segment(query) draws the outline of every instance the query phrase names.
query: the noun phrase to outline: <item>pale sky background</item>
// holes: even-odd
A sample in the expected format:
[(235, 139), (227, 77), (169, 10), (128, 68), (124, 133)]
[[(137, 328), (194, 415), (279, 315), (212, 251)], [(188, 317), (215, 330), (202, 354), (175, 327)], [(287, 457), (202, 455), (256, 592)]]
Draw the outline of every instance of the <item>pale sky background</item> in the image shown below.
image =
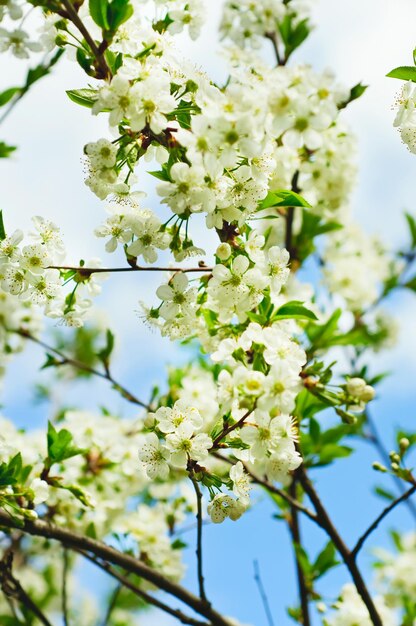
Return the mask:
[[(402, 213), (404, 209), (416, 212), (414, 188), (416, 156), (409, 154), (392, 126), (393, 114), (391, 107), (400, 83), (384, 76), (394, 66), (411, 63), (412, 50), (416, 43), (416, 2), (412, 0), (317, 0), (313, 16), (316, 30), (291, 60), (311, 63), (318, 70), (331, 67), (341, 83), (351, 86), (361, 81), (370, 86), (365, 95), (344, 113), (358, 138), (359, 181), (352, 202), (355, 216), (369, 232), (378, 232), (391, 247), (405, 242), (406, 231)], [(71, 62), (62, 62), (52, 76), (38, 83), (0, 129), (0, 138), (20, 146), (13, 159), (0, 161), (0, 206), (4, 211), (7, 230), (30, 227), (30, 216), (38, 214), (52, 219), (60, 224), (73, 260), (99, 255), (110, 265), (117, 261), (103, 252), (103, 242), (93, 236), (92, 231), (105, 217), (102, 204), (84, 185), (80, 159), (84, 144), (107, 134), (105, 116), (93, 118), (88, 110), (73, 104), (65, 94), (65, 89), (85, 87), (85, 78)], [(252, 559), (259, 559), (277, 626), (292, 624), (281, 606), (295, 602), (295, 586), (293, 564), (284, 526), (271, 519), (269, 504), (264, 503), (237, 523), (207, 528), (205, 536), (208, 589), (219, 608), (246, 623), (262, 626), (266, 623), (253, 579)], [(153, 275), (133, 274), (109, 279), (100, 302), (107, 311), (113, 329), (120, 334), (115, 363), (115, 375), (144, 398), (152, 382), (164, 380), (164, 364), (185, 359), (186, 355), (167, 340), (149, 332), (137, 317), (138, 300), (150, 297), (155, 285)], [(402, 293), (388, 306), (402, 324), (399, 342), (391, 352), (382, 355), (382, 369), (398, 371), (384, 385), (373, 412), (390, 448), (392, 423), (415, 425), (413, 388), (416, 368), (416, 297)], [(374, 477), (369, 466), (376, 456), (360, 445), (357, 455), (341, 463), (337, 469), (328, 468), (322, 472), (321, 494), (351, 544), (384, 505), (368, 493)], [(43, 362), (43, 354), (31, 347), (26, 356), (15, 359), (5, 383), (4, 413), (19, 424), (44, 423), (46, 407), (33, 406), (33, 394), (21, 380), (46, 381), (34, 368)], [(209, 19), (199, 40), (192, 44), (184, 37), (178, 38), (178, 45), (215, 78), (223, 76), (215, 32), (222, 2), (207, 2)], [(99, 382), (94, 382), (95, 395), (90, 381), (88, 388), (80, 387), (76, 396), (65, 389), (60, 390), (62, 402), (93, 407), (95, 396), (115, 409), (131, 415), (132, 409)], [(21, 82), (25, 72), (22, 63), (4, 54), (1, 58), (0, 90)], [(386, 543), (386, 530), (395, 524), (411, 529), (411, 520), (403, 508), (393, 515), (373, 537), (374, 542)], [(333, 577), (324, 580), (320, 590), (333, 599), (349, 576), (339, 567)], [(305, 526), (305, 533), (317, 550), (323, 546), (324, 538), (316, 529)], [(188, 558), (190, 566), (186, 582), (194, 586), (193, 545)], [(158, 614), (152, 624), (167, 626), (172, 622)], [(364, 551), (361, 562), (368, 563), (372, 555)], [(379, 479), (387, 487), (391, 487), (388, 480)]]

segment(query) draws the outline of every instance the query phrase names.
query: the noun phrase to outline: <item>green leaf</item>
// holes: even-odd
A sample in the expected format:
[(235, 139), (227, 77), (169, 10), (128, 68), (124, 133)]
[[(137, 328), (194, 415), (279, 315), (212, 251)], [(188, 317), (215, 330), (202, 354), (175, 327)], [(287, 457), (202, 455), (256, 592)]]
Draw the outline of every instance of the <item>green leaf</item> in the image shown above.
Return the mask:
[(390, 71), (386, 76), (388, 77), (395, 78), (401, 80), (416, 82), (416, 67), (412, 66), (400, 66)]
[(68, 430), (64, 429), (57, 431), (50, 421), (48, 423), (47, 439), (48, 457), (48, 461), (47, 465), (50, 467), (53, 463), (58, 463), (77, 455), (83, 452), (83, 450), (72, 446), (73, 440), (72, 434)]
[(108, 4), (107, 0), (89, 0), (89, 9), (91, 16), (94, 21), (101, 29), (106, 30), (110, 29), (109, 23), (107, 17)]
[(274, 207), (302, 207), (311, 208), (311, 205), (301, 196), (297, 193), (293, 191), (286, 190), (270, 191), (264, 200), (260, 202), (259, 206), (259, 210), (263, 210), (267, 208)]
[(273, 316), (273, 320), (282, 319), (305, 319), (316, 320), (317, 318), (315, 314), (304, 306), (302, 302), (298, 301), (291, 301), (281, 306)]
[(396, 498), (395, 494), (387, 490), (383, 487), (379, 486), (374, 487), (374, 492), (381, 497), (389, 501), (394, 501)]
[(411, 214), (407, 213), (405, 213), (406, 220), (407, 220), (411, 237), (411, 246), (412, 248), (416, 248), (416, 220)]
[(91, 109), (93, 105), (97, 99), (97, 94), (96, 90), (90, 89), (80, 89), (78, 90), (70, 90), (66, 91), (69, 98), (74, 102), (80, 105)]
[(338, 565), (340, 563), (336, 558), (336, 550), (334, 544), (330, 540), (322, 550), (317, 557), (313, 566), (313, 578), (317, 579), (324, 575), (328, 570)]
[[(114, 0), (108, 5), (107, 14), (108, 25), (108, 30), (114, 33), (118, 29), (120, 25), (127, 21), (133, 14), (133, 6), (129, 4), (129, 0)], [(97, 0), (98, 2), (101, 0)]]
[(22, 88), (18, 87), (11, 87), (0, 93), (0, 107), (5, 105), (6, 104), (13, 98), (15, 94), (20, 92)]
[(340, 109), (344, 108), (349, 104), (362, 96), (368, 87), (368, 85), (364, 85), (360, 83), (359, 83), (355, 85), (355, 86), (351, 88), (349, 97), (346, 101), (342, 102), (339, 106)]
[(416, 292), (416, 276), (414, 276), (404, 284), (404, 286), (412, 291)]
[(3, 211), (1, 209), (0, 212), (0, 241), (4, 240), (6, 237), (6, 233), (4, 225), (3, 215)]
[(97, 353), (97, 356), (102, 362), (106, 368), (108, 367), (111, 354), (114, 348), (114, 335), (111, 330), (107, 329), (106, 334), (106, 345), (101, 351)]
[(12, 146), (7, 144), (4, 142), (0, 141), (0, 158), (8, 158), (12, 152), (14, 152), (17, 148), (16, 146)]

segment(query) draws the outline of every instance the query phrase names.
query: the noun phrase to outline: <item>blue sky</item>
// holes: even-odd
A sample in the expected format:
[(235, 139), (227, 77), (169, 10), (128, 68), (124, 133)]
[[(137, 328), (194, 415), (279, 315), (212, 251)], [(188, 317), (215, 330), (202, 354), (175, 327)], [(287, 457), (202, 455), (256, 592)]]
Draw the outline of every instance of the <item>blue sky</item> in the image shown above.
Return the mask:
[[(344, 84), (353, 85), (361, 81), (370, 86), (363, 98), (346, 111), (345, 115), (358, 138), (359, 181), (352, 203), (355, 215), (367, 230), (379, 233), (392, 247), (405, 240), (405, 227), (401, 214), (404, 209), (415, 212), (414, 189), (416, 158), (407, 152), (392, 124), (391, 105), (400, 83), (384, 77), (392, 67), (409, 62), (414, 45), (415, 3), (411, 0), (351, 0), (347, 3), (321, 0), (314, 11), (316, 30), (294, 59), (310, 63), (318, 69), (331, 67)], [(20, 146), (15, 158), (2, 164), (0, 198), (8, 229), (30, 227), (30, 215), (39, 214), (59, 222), (74, 260), (99, 255), (104, 258), (102, 243), (94, 238), (92, 231), (104, 216), (101, 204), (84, 185), (80, 160), (83, 144), (107, 133), (103, 118), (91, 118), (87, 110), (75, 106), (67, 98), (63, 90), (85, 86), (84, 78), (70, 62), (62, 62), (54, 76), (38, 84), (1, 129), (3, 138)], [(296, 601), (293, 560), (284, 523), (272, 519), (272, 507), (265, 499), (239, 522), (207, 527), (205, 533), (205, 560), (208, 592), (220, 609), (248, 624), (262, 626), (266, 624), (253, 576), (253, 560), (258, 559), (277, 626), (291, 624), (282, 607)], [(100, 300), (114, 329), (122, 335), (115, 354), (114, 366), (117, 377), (143, 397), (154, 382), (163, 382), (165, 364), (183, 360), (187, 356), (167, 340), (149, 332), (137, 318), (138, 300), (148, 298), (154, 289), (153, 276), (133, 274), (110, 279)], [(414, 331), (416, 300), (411, 294), (400, 294), (387, 305), (402, 325), (398, 343), (391, 352), (377, 356), (373, 365), (394, 372), (383, 385), (374, 406), (373, 413), (387, 446), (391, 447), (394, 423), (414, 429), (415, 421), (413, 388), (416, 363), (416, 337)], [(373, 481), (390, 486), (388, 478), (372, 473), (371, 463), (377, 456), (364, 444), (360, 444), (354, 456), (319, 472), (319, 489), (345, 539), (352, 544), (360, 533), (377, 514), (384, 504), (370, 493)], [(48, 407), (33, 404), (33, 392), (27, 387), (22, 387), (22, 380), (44, 381), (45, 374), (37, 374), (36, 367), (44, 361), (36, 346), (30, 346), (27, 352), (13, 363), (6, 378), (3, 397), (4, 413), (21, 426), (46, 422)], [(220, 58), (213, 53), (207, 59), (206, 50), (212, 50), (221, 2), (209, 7), (209, 19), (200, 41), (193, 45), (184, 37), (179, 38), (180, 47), (217, 78), (223, 75)], [(131, 416), (133, 409), (109, 390), (102, 381), (78, 386), (76, 394), (64, 386), (58, 387), (57, 396), (62, 402), (94, 408), (94, 396), (114, 409)], [(373, 536), (373, 544), (387, 544), (387, 529), (396, 525), (409, 530), (413, 522), (403, 507), (394, 513)], [(16, 83), (24, 73), (22, 63), (3, 57), (0, 90)], [(349, 575), (340, 567), (320, 585), (326, 596), (334, 598)], [(321, 532), (306, 522), (303, 531), (313, 550), (318, 551), (326, 541)], [(186, 582), (195, 587), (193, 538), (190, 533), (189, 568)], [(364, 550), (360, 561), (367, 567), (371, 559), (370, 551)], [(158, 614), (149, 624), (168, 625)], [(81, 227), (86, 236), (78, 237)]]

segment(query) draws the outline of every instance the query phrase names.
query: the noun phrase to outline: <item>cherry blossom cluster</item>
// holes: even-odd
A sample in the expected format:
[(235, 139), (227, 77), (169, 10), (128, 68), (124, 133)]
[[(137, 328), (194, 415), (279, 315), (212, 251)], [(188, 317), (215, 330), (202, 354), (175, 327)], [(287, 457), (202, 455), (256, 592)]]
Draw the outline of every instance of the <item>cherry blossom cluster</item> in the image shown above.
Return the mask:
[(398, 128), (402, 140), (411, 153), (416, 153), (416, 88), (413, 82), (409, 81), (404, 84), (400, 92), (396, 98), (395, 107), (397, 109), (394, 121), (394, 127)]
[[(30, 242), (24, 242), (23, 231), (17, 230), (0, 241), (0, 268), (1, 286), (4, 292), (11, 295), (4, 303), (10, 302), (9, 311), (17, 311), (4, 321), (4, 330), (15, 330), (21, 327), (16, 324), (18, 316), (25, 323), (25, 311), (32, 305), (42, 306), (45, 316), (57, 319), (70, 326), (80, 326), (92, 303), (90, 296), (97, 295), (100, 291), (100, 281), (106, 275), (83, 276), (74, 272), (67, 273), (59, 269), (65, 259), (65, 251), (58, 227), (52, 222), (41, 217), (33, 217), (35, 230), (29, 234)], [(68, 293), (64, 288), (65, 283), (74, 281), (73, 289)], [(22, 310), (18, 312), (17, 298), (22, 301)], [(94, 266), (98, 262), (94, 260), (89, 264)], [(5, 313), (9, 312), (6, 305)]]

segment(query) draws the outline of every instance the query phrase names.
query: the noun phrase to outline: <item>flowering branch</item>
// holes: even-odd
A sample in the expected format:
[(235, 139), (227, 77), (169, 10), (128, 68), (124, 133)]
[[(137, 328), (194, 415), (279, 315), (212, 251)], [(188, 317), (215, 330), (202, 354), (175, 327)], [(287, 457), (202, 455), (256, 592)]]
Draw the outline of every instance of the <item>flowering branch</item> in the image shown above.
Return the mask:
[(166, 578), (156, 570), (150, 567), (135, 557), (125, 554), (102, 542), (57, 526), (41, 520), (22, 520), (12, 517), (3, 510), (0, 510), (0, 527), (20, 530), (31, 535), (56, 540), (64, 546), (73, 550), (87, 552), (114, 565), (120, 566), (128, 572), (136, 575), (153, 584), (160, 589), (182, 601), (195, 611), (209, 620), (213, 626), (232, 626), (230, 622), (205, 602), (180, 585)]
[(193, 474), (193, 470), (190, 470), (189, 476), (195, 491), (197, 502), (197, 542), (196, 549), (199, 590), (200, 599), (209, 604), (210, 604), (206, 596), (203, 571), (202, 537), (203, 516), (202, 513), (202, 493), (198, 483)]
[(86, 552), (79, 550), (79, 554), (93, 563), (118, 581), (120, 585), (117, 589), (124, 587), (128, 589), (147, 603), (178, 619), (181, 623), (190, 625), (191, 626), (206, 626), (206, 622), (202, 622), (192, 618), (178, 609), (174, 609), (141, 589), (135, 585), (125, 576), (124, 576), (117, 571), (107, 562), (90, 555)]
[(337, 549), (350, 573), (358, 592), (367, 608), (369, 615), (374, 626), (383, 626), (380, 616), (360, 571), (357, 566), (353, 555), (344, 542), (331, 520), (317, 493), (304, 468), (301, 466), (298, 471), (297, 475), (302, 486), (305, 492), (309, 497), (316, 511), (319, 525), (325, 530)]
[(388, 505), (379, 515), (358, 540), (355, 546), (351, 551), (351, 555), (355, 560), (363, 545), (372, 532), (376, 529), (382, 520), (397, 506), (401, 503), (407, 501), (416, 491), (416, 482), (414, 485), (399, 497)]
[(20, 582), (14, 577), (12, 572), (13, 552), (6, 552), (6, 553), (0, 563), (0, 587), (7, 598), (15, 599), (23, 605), (27, 609), (36, 616), (39, 621), (45, 626), (52, 626), (49, 621), (40, 609), (23, 588)]

